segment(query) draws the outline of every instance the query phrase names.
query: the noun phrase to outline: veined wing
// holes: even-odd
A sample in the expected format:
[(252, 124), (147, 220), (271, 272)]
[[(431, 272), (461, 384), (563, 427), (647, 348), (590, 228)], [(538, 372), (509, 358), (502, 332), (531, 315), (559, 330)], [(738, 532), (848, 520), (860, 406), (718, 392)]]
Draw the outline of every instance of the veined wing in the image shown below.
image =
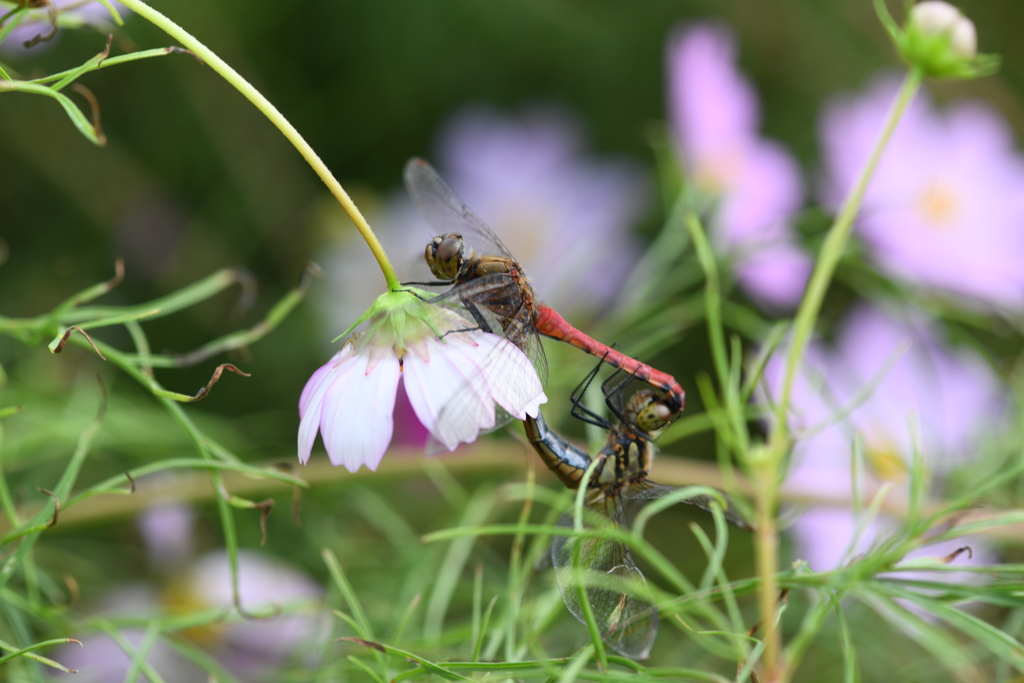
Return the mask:
[(403, 176), (406, 187), (418, 209), (427, 221), (438, 233), (455, 232), (461, 235), (469, 246), (484, 254), (499, 255), (514, 260), (511, 254), (492, 230), (457, 195), (425, 159), (413, 158), (406, 163)]
[(434, 391), (422, 398), (435, 406), (437, 416), (432, 433), (437, 440), (428, 444), (428, 453), (452, 450), (459, 444), (474, 441), (480, 433), (496, 429), (514, 419), (523, 419), (527, 411), (534, 415), (540, 404), (547, 401), (540, 379), (521, 349), (506, 338), (488, 334), (486, 347), (482, 342), (472, 349), (463, 349), (464, 355), (470, 358), (471, 364), (460, 366), (437, 354), (431, 362), (448, 363), (444, 373), (453, 378), (452, 391), (443, 396)]
[[(651, 602), (646, 582), (627, 547), (619, 542), (603, 538), (559, 537), (552, 540), (551, 555), (561, 596), (567, 608), (580, 621), (585, 623), (574, 574), (573, 557), (578, 546), (580, 569), (584, 582), (584, 591), (605, 643), (621, 654), (635, 660), (648, 659), (656, 636), (658, 624), (658, 613)], [(619, 525), (623, 521), (618, 498), (606, 500), (613, 521)], [(572, 527), (572, 518), (566, 515), (560, 519), (559, 526)]]
[(547, 386), (548, 368), (540, 336), (533, 325), (532, 310), (524, 305), (519, 283), (500, 273), (475, 278), (454, 287), (430, 301), (435, 302), (445, 300), (450, 304), (464, 307), (481, 330), (503, 336), (525, 353), (535, 367), (542, 386)]
[[(645, 480), (631, 484), (621, 494), (626, 501), (648, 501), (660, 498), (679, 489), (678, 487), (664, 485)], [(731, 504), (729, 497), (724, 495), (728, 508), (723, 511), (726, 521), (742, 529), (752, 530), (753, 526), (750, 522), (740, 515), (735, 505)], [(710, 496), (699, 495), (679, 501), (683, 503), (693, 505), (709, 512), (711, 511), (713, 505), (719, 505), (718, 499)]]

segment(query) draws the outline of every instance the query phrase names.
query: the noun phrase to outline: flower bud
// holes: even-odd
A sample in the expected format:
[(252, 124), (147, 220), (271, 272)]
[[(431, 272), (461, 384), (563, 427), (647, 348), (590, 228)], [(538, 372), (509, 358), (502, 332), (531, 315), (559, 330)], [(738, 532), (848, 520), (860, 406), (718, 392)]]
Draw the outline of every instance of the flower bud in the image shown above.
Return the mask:
[(968, 58), (976, 55), (976, 32), (973, 22), (962, 15), (958, 8), (941, 0), (928, 0), (913, 6), (910, 11), (908, 24), (914, 27), (926, 38), (945, 37), (949, 42), (949, 46), (957, 56)]
[(888, 13), (883, 0), (875, 0), (876, 8), (885, 28), (890, 34), (901, 56), (910, 66), (919, 70), (924, 76), (936, 78), (972, 78), (992, 74), (998, 66), (998, 57), (977, 54), (977, 38), (974, 23), (950, 3), (940, 0), (928, 0), (915, 4), (910, 8), (905, 26), (899, 27)]

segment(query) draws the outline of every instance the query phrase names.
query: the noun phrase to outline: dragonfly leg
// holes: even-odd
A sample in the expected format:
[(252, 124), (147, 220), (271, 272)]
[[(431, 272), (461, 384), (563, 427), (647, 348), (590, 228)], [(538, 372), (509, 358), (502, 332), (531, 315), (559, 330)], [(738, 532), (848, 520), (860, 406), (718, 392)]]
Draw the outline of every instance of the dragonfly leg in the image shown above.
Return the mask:
[(589, 408), (583, 403), (583, 399), (590, 385), (596, 377), (601, 367), (604, 363), (604, 358), (602, 357), (593, 369), (573, 391), (570, 397), (572, 403), (571, 414), (574, 417), (586, 423), (605, 429), (609, 429), (612, 427), (611, 423), (602, 416)]
[(422, 282), (413, 281), (400, 283), (403, 286), (422, 286), (435, 287), (452, 286), (455, 282), (451, 280), (432, 280), (434, 281)]

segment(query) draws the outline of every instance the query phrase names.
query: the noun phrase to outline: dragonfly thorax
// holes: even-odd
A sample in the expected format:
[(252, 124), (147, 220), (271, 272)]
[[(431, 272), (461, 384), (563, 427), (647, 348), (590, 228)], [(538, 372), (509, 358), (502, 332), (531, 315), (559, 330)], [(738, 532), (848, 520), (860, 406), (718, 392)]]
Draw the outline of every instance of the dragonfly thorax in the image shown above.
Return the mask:
[(459, 274), (466, 260), (465, 251), (465, 244), (462, 236), (457, 233), (448, 233), (434, 237), (427, 245), (424, 257), (433, 275), (440, 280), (454, 280)]

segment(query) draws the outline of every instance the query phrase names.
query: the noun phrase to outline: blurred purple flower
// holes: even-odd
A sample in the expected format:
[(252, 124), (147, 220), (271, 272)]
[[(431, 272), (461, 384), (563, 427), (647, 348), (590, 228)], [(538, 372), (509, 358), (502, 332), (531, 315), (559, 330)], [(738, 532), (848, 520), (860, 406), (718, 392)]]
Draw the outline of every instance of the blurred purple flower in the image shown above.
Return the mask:
[[(189, 629), (187, 637), (210, 652), (218, 662), (243, 681), (275, 680), (272, 676), (289, 659), (311, 664), (319, 644), (325, 642), (332, 622), (320, 606), (325, 590), (313, 579), (282, 560), (261, 552), (242, 550), (238, 553), (239, 601), (247, 612), (261, 614), (279, 606), (285, 611), (258, 620), (233, 617), (227, 621)], [(160, 589), (142, 582), (122, 585), (106, 595), (90, 612), (113, 619), (156, 619), (220, 608), (226, 618), (233, 614), (229, 558), (225, 549), (214, 550), (193, 561), (190, 557), (170, 557), (172, 547), (186, 553), (191, 544), (193, 512), (189, 505), (167, 502), (145, 512), (138, 522), (148, 551), (157, 562), (168, 561), (180, 567)], [(59, 647), (53, 658), (80, 673), (75, 679), (97, 683), (124, 679), (131, 667), (131, 659), (111, 637), (104, 633), (91, 633), (79, 638), (85, 647), (71, 644)], [(162, 641), (155, 641), (145, 661), (166, 680), (184, 683), (208, 681), (208, 674)], [(132, 626), (118, 631), (134, 647), (141, 643), (146, 629)]]
[(584, 134), (580, 122), (563, 110), (552, 106), (533, 106), (514, 119), (482, 106), (461, 111), (442, 127), (439, 137), (439, 161), (445, 177), (469, 206), (488, 223), (528, 272), (542, 299), (557, 310), (594, 311), (613, 299), (638, 254), (630, 233), (647, 210), (648, 186), (640, 168), (623, 160), (597, 160), (584, 153)]
[[(639, 253), (630, 235), (647, 208), (649, 185), (639, 166), (620, 159), (598, 159), (586, 153), (581, 123), (557, 107), (536, 105), (513, 117), (484, 107), (472, 107), (456, 114), (442, 126), (438, 138), (438, 169), (457, 193), (493, 230), (523, 265), (542, 300), (561, 312), (594, 312), (611, 301)], [(330, 329), (345, 329), (381, 290), (382, 278), (362, 243), (347, 236), (317, 257), (327, 274), (329, 298), (320, 302)], [(402, 191), (367, 212), (378, 237), (394, 260), (402, 280), (434, 280), (423, 264), (423, 249), (434, 234)], [(348, 226), (331, 230), (353, 232)]]
[[(923, 92), (909, 105), (886, 150), (866, 194), (857, 227), (878, 266), (888, 274), (909, 283), (934, 288), (966, 297), (976, 305), (988, 304), (1020, 309), (1024, 303), (1024, 206), (1024, 157), (1015, 151), (1011, 130), (1000, 116), (982, 103), (961, 103), (938, 113)], [(820, 131), (827, 174), (822, 200), (836, 208), (852, 186), (880, 132), (882, 122), (894, 100), (899, 84), (895, 77), (881, 77), (868, 86), (862, 94), (838, 99), (826, 108)]]
[[(900, 320), (874, 309), (862, 308), (853, 312), (839, 331), (834, 350), (812, 345), (792, 396), (795, 418), (792, 427), (797, 438), (786, 488), (790, 493), (841, 498), (851, 497), (851, 457), (854, 434), (862, 437), (866, 462), (865, 487), (870, 493), (886, 482), (892, 484), (887, 500), (905, 500), (915, 440), (930, 475), (940, 479), (955, 467), (968, 464), (977, 453), (977, 439), (999, 419), (1005, 399), (998, 382), (988, 365), (970, 351), (946, 349), (926, 322), (919, 319)], [(868, 548), (882, 535), (895, 527), (893, 522), (882, 517), (865, 529), (858, 545), (851, 548), (858, 522), (848, 508), (811, 508), (798, 518), (792, 528), (796, 554), (817, 571), (832, 570)], [(773, 395), (780, 386), (784, 354), (775, 353), (765, 375)], [(984, 563), (993, 557), (981, 541), (976, 541), (974, 563)], [(925, 547), (913, 555), (944, 555), (951, 551)], [(863, 402), (857, 402), (872, 383), (877, 383)], [(814, 428), (801, 438), (801, 431)]]
[[(240, 549), (238, 556), (239, 600), (245, 611), (261, 613), (282, 605), (305, 605), (302, 609), (258, 619), (239, 619), (228, 624), (220, 633), (222, 639), (216, 650), (217, 658), (237, 675), (248, 680), (266, 679), (266, 674), (288, 660), (308, 660), (313, 657), (318, 644), (326, 642), (332, 622), (319, 606), (324, 594), (323, 588), (311, 578), (280, 559), (264, 553)], [(225, 550), (215, 550), (201, 557), (193, 564), (187, 583), (201, 606), (231, 608), (233, 604), (229, 556)]]
[(178, 502), (165, 502), (154, 504), (139, 515), (137, 523), (145, 543), (152, 567), (164, 574), (172, 572), (184, 565), (192, 556), (193, 529), (195, 520), (195, 512), (192, 506)]
[[(21, 13), (19, 22), (0, 46), (0, 51), (10, 55), (18, 56), (26, 54), (26, 50), (31, 49), (39, 50), (43, 46), (53, 44), (53, 39), (38, 40), (51, 34), (54, 29), (54, 10), (56, 15), (57, 29), (92, 26), (102, 31), (108, 31), (113, 24), (113, 19), (108, 9), (100, 3), (93, 0), (49, 0), (48, 6), (31, 9)], [(111, 0), (113, 6), (122, 17), (130, 11), (115, 0)], [(0, 3), (0, 17), (12, 8), (7, 3)], [(24, 44), (37, 41), (29, 47)]]
[(799, 300), (810, 272), (811, 260), (796, 244), (790, 221), (800, 208), (803, 193), (799, 167), (782, 145), (759, 137), (760, 113), (755, 91), (735, 68), (735, 45), (731, 33), (721, 25), (703, 24), (676, 33), (669, 42), (667, 53), (669, 112), (685, 174), (699, 194), (715, 199), (717, 207), (709, 227), (715, 245), (734, 259), (736, 276), (746, 291), (760, 303), (773, 307), (793, 307)]

